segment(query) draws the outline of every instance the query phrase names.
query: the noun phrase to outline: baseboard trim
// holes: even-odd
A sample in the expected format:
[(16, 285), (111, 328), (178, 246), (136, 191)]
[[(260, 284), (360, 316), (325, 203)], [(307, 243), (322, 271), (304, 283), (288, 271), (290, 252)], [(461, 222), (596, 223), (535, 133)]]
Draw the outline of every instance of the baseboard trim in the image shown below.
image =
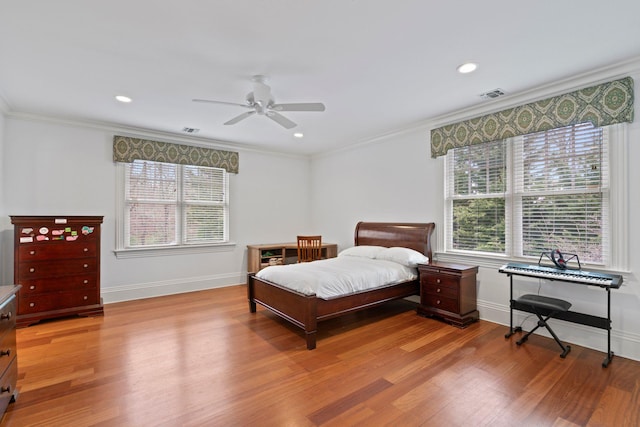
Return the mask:
[(199, 277), (185, 278), (163, 281), (142, 283), (111, 287), (104, 287), (100, 290), (104, 305), (105, 304), (135, 300), (204, 290), (236, 285), (241, 284), (246, 282), (246, 276), (241, 274), (223, 275)]

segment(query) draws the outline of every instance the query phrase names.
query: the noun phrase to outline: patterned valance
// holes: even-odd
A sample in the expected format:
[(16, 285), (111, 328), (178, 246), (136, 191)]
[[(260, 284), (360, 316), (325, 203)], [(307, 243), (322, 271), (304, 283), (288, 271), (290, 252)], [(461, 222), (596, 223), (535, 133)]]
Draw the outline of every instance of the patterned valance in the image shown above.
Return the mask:
[(634, 82), (630, 76), (622, 79), (601, 84), (554, 97), (516, 107), (431, 130), (431, 154), (433, 158), (446, 154), (449, 149), (478, 144), (557, 128), (579, 123), (590, 122), (599, 127), (624, 122), (632, 122), (634, 117)]
[(222, 168), (231, 173), (238, 173), (239, 167), (239, 154), (235, 152), (162, 142), (115, 135), (113, 141), (113, 161), (118, 162), (130, 163), (136, 160), (146, 160), (169, 163)]

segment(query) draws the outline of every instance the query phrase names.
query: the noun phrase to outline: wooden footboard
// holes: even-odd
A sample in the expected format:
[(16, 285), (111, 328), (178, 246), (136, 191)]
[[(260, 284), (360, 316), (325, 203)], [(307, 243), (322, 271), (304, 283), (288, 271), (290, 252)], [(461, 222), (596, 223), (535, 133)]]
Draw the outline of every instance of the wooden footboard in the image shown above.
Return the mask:
[(259, 304), (270, 310), (281, 317), (304, 330), (308, 349), (310, 350), (316, 348), (317, 318), (317, 303), (318, 299), (314, 296), (308, 296), (285, 288), (273, 283), (259, 279), (252, 274), (248, 274), (247, 285), (248, 298), (250, 311), (256, 313), (256, 304)]

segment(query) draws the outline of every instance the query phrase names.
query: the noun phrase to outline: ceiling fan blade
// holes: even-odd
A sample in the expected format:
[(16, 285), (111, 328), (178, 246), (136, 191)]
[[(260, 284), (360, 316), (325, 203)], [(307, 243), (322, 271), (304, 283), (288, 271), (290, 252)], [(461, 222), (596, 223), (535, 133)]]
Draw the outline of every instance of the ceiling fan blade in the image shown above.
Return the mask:
[(224, 123), (224, 125), (232, 125), (237, 123), (242, 120), (243, 120), (256, 113), (256, 111), (250, 111), (241, 114)]
[(279, 111), (325, 111), (325, 106), (321, 103), (289, 103), (285, 104), (275, 104), (270, 107), (272, 110)]
[(297, 126), (298, 125), (280, 114), (273, 111), (268, 111), (265, 115), (279, 124), (287, 129), (290, 129)]
[(194, 102), (209, 103), (226, 105), (230, 105), (243, 107), (248, 108), (252, 108), (252, 106), (245, 104), (236, 103), (220, 101), (201, 99), (193, 99), (192, 101)]

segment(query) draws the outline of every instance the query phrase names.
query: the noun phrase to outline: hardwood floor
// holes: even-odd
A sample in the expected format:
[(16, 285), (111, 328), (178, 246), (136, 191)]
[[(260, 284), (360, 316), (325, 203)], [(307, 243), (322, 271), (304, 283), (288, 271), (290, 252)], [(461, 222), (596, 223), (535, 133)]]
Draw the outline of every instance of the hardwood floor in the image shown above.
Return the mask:
[(462, 330), (441, 322), (417, 316), (413, 302), (399, 301), (349, 316), (320, 323), (317, 350), (307, 351), (302, 332), (263, 309), (249, 314), (245, 285), (214, 290), (106, 305), (104, 317), (62, 319), (17, 330), (19, 372), (17, 401), (10, 405), (1, 425), (7, 426), (348, 426), (640, 426), (640, 363), (616, 356), (608, 368), (601, 368), (603, 353), (575, 346), (565, 360), (560, 358), (558, 345), (549, 338), (534, 335), (522, 348), (504, 337), (508, 327), (482, 321)]

